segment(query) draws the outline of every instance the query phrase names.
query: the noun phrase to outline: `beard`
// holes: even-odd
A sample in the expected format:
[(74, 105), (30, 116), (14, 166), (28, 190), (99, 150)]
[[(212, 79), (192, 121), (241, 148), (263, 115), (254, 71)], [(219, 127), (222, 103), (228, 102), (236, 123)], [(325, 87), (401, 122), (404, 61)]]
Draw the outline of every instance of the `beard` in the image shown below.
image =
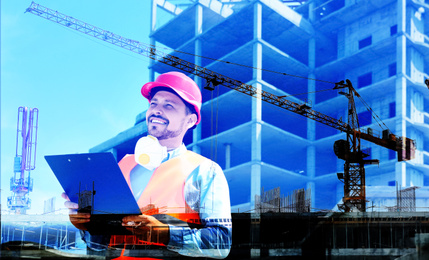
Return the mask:
[(165, 128), (164, 130), (160, 130), (159, 127), (155, 126), (151, 127), (153, 128), (148, 129), (148, 134), (153, 136), (157, 138), (159, 140), (163, 140), (178, 137), (183, 132), (180, 130), (172, 131)]
[(162, 117), (156, 116), (150, 116), (149, 119), (154, 118), (159, 118), (165, 121), (167, 123), (163, 126), (155, 125), (150, 126), (148, 129), (148, 134), (153, 136), (157, 138), (159, 140), (164, 140), (174, 138), (180, 136), (184, 131), (186, 132), (184, 128), (185, 123), (185, 119), (180, 122), (180, 127), (176, 130), (169, 130), (168, 128), (169, 124), (169, 120), (166, 119)]

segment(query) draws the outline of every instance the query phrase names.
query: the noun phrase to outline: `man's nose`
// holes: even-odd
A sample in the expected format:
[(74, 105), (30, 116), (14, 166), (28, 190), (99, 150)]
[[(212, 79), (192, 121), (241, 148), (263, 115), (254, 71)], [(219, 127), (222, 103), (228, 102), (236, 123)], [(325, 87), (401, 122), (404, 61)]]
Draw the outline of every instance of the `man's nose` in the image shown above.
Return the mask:
[(163, 113), (162, 108), (160, 106), (156, 106), (151, 109), (152, 110), (152, 114), (154, 114), (159, 115)]

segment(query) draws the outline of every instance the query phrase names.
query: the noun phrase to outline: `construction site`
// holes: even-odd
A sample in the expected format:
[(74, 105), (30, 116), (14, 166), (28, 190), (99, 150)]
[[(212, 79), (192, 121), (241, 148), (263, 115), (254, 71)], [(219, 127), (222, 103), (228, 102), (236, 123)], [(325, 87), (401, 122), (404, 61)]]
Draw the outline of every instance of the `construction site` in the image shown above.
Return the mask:
[[(151, 61), (148, 70), (150, 81), (155, 80), (156, 76), (169, 71), (180, 71), (192, 77), (202, 90), (201, 124), (185, 136), (184, 143), (187, 148), (218, 163), (224, 172), (230, 189), (233, 233), (232, 247), (228, 259), (389, 259), (429, 259), (429, 80), (426, 72), (429, 61), (429, 3), (424, 0), (324, 0), (295, 1), (289, 0), (184, 0), (178, 1), (152, 0), (150, 43), (141, 43), (104, 30), (71, 17), (66, 10), (60, 13), (33, 2), (27, 12), (147, 58)], [(22, 215), (17, 218), (13, 215), (2, 216), (2, 258), (24, 258), (29, 256), (102, 259), (102, 255), (87, 250), (78, 230), (65, 218), (54, 216), (48, 221), (25, 215), (26, 206), (19, 203), (27, 198), (31, 178), (23, 174), (31, 168), (17, 167), (11, 189), (14, 193), (8, 205)], [(148, 133), (145, 110), (136, 116), (135, 124), (117, 135), (89, 149), (90, 153), (111, 152), (118, 162), (127, 154), (133, 154), (136, 142)], [(17, 153), (19, 164), (27, 152)], [(135, 256), (148, 247), (135, 248)]]

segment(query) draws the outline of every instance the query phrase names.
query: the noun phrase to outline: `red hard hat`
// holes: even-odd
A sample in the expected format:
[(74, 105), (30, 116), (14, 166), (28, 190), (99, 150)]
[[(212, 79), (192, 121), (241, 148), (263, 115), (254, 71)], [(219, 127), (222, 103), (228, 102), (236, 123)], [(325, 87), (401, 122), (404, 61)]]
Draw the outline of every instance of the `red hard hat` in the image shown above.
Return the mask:
[(200, 90), (198, 86), (191, 78), (180, 72), (172, 71), (159, 75), (154, 82), (149, 82), (143, 85), (141, 89), (141, 94), (150, 102), (152, 97), (151, 92), (152, 89), (158, 87), (166, 87), (172, 89), (179, 96), (184, 100), (194, 107), (197, 114), (197, 119), (196, 126), (200, 121), (201, 117), (200, 112), (201, 108), (202, 98)]

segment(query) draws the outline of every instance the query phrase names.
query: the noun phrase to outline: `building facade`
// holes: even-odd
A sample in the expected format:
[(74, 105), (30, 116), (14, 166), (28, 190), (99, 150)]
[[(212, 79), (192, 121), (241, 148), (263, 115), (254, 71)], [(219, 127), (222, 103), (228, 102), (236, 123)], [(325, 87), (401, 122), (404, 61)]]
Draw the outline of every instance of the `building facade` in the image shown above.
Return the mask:
[[(429, 210), (429, 90), (423, 81), (429, 77), (425, 72), (429, 59), (429, 19), (427, 15), (429, 4), (423, 0), (326, 0), (292, 1), (267, 0), (239, 1), (201, 0), (177, 1), (152, 0), (150, 43), (164, 52), (276, 95), (285, 97), (293, 102), (310, 106), (316, 111), (347, 122), (348, 99), (333, 89), (336, 82), (349, 79), (363, 100), (355, 100), (361, 129), (371, 128), (375, 135), (382, 136), (382, 131), (387, 129), (398, 136), (405, 136), (414, 140), (417, 148), (414, 160), (398, 162), (396, 152), (363, 140), (362, 146), (372, 159), (380, 159), (379, 165), (366, 166), (366, 183), (367, 211), (387, 211), (398, 206), (398, 190), (414, 187), (415, 193), (406, 199), (415, 203), (415, 211)], [(347, 138), (345, 133), (301, 115), (288, 111), (219, 85), (211, 91), (204, 88), (208, 83), (198, 77), (194, 77), (203, 94), (202, 123), (185, 137), (185, 143), (189, 149), (214, 160), (223, 168), (229, 184), (233, 212), (244, 212), (254, 210), (256, 197), (264, 190), (279, 188), (284, 195), (303, 188), (311, 192), (311, 207), (313, 211), (336, 210), (344, 195), (343, 186), (336, 173), (344, 171), (344, 162), (335, 156), (333, 148), (334, 141)], [(116, 136), (90, 149), (90, 152), (111, 151), (119, 161), (126, 153), (133, 153), (136, 141), (147, 132), (144, 111), (137, 116), (135, 125)], [(177, 69), (153, 60), (149, 67), (151, 80), (155, 79), (158, 74)]]

